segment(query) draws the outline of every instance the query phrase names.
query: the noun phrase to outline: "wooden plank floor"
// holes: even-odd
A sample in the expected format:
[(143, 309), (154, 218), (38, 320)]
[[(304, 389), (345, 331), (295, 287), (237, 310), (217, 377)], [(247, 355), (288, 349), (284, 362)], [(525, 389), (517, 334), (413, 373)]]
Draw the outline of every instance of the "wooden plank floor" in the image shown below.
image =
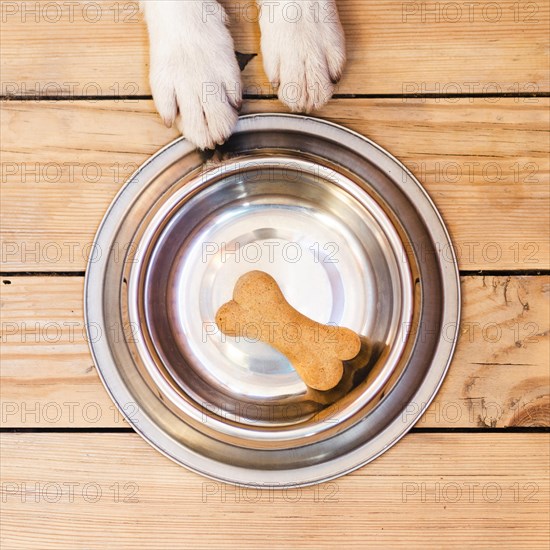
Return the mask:
[[(369, 137), (395, 154), (423, 181), (447, 222), (462, 269), (544, 269), (550, 258), (550, 228), (546, 222), (550, 203), (547, 186), (550, 162), (547, 152), (550, 101), (547, 97), (528, 98), (500, 98), (497, 102), (479, 98), (443, 103), (437, 99), (336, 99), (318, 115), (347, 126)], [(176, 131), (166, 129), (157, 116), (151, 101), (15, 102), (5, 104), (1, 137), (4, 172), (1, 228), (3, 235), (3, 269), (7, 271), (82, 271), (92, 248), (94, 234), (105, 210), (123, 182), (148, 156), (176, 137)], [(282, 111), (279, 101), (259, 100), (246, 103), (244, 112)], [(442, 257), (449, 257), (449, 250), (441, 249)]]
[[(347, 39), (348, 66), (337, 93), (387, 94), (414, 93), (537, 93), (550, 91), (547, 63), (549, 1), (526, 2), (481, 0), (471, 7), (466, 3), (435, 3), (407, 1), (397, 4), (391, 1), (337, 0)], [(19, 9), (4, 7), (1, 43), (3, 52), (2, 67), (3, 95), (26, 95), (122, 95), (131, 96), (149, 94), (147, 41), (145, 29), (135, 1), (119, 2), (100, 0), (92, 3), (100, 7), (86, 8), (86, 1), (51, 4), (49, 0), (18, 2)], [(259, 54), (259, 32), (253, 2), (249, 0), (224, 0), (237, 51), (251, 54)], [(249, 94), (274, 93), (263, 72), (261, 55), (257, 55), (244, 70), (244, 90)], [(37, 14), (30, 12), (38, 4)]]
[(142, 548), (164, 550), (168, 548), (220, 548), (241, 549), (336, 548), (343, 544), (350, 549), (379, 548), (398, 549), (423, 548), (548, 548), (548, 434), (412, 434), (370, 465), (340, 479), (312, 488), (265, 491), (227, 486), (190, 473), (156, 452), (135, 434), (24, 434), (5, 435), (2, 448), (4, 504), (2, 528), (3, 549)]
[[(463, 315), (456, 354), (438, 396), (410, 435), (376, 461), (334, 482), (298, 491), (252, 491), (213, 482), (173, 464), (133, 433), (112, 404), (97, 375), (84, 336), (82, 304), (83, 275), (94, 234), (106, 208), (129, 174), (143, 161), (178, 134), (162, 125), (149, 97), (146, 31), (135, 2), (38, 0), (0, 3), (1, 170), (0, 383), (1, 418), (0, 449), (1, 549), (206, 548), (471, 548), (549, 548), (550, 349), (549, 44), (550, 0), (461, 3), (338, 0), (348, 40), (349, 63), (335, 98), (318, 116), (346, 125), (376, 141), (402, 160), (427, 188), (449, 227), (462, 275)], [(224, 0), (238, 51), (254, 55), (242, 72), (247, 99), (242, 112), (284, 111), (264, 77), (254, 8), (249, 0)], [(412, 403), (402, 414), (412, 414), (421, 404)]]

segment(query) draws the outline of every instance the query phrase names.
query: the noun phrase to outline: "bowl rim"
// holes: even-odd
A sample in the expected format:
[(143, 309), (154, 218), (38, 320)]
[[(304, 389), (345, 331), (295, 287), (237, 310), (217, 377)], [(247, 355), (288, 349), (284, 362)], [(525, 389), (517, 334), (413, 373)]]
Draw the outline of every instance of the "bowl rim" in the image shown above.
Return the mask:
[[(170, 459), (202, 475), (220, 481), (252, 487), (271, 488), (308, 485), (330, 480), (352, 471), (375, 459), (401, 439), (419, 419), (433, 400), (447, 373), (457, 342), (461, 309), (459, 271), (451, 239), (441, 216), (427, 192), (409, 170), (391, 154), (369, 139), (340, 125), (310, 116), (265, 113), (245, 115), (239, 118), (234, 134), (250, 131), (269, 130), (295, 130), (303, 133), (335, 139), (364, 156), (368, 153), (378, 156), (377, 167), (388, 175), (392, 168), (399, 168), (405, 177), (400, 181), (395, 178), (390, 178), (409, 198), (411, 189), (415, 191), (415, 205), (423, 217), (437, 243), (448, 245), (452, 260), (438, 261), (441, 276), (443, 301), (442, 308), (442, 326), (454, 325), (452, 337), (439, 338), (426, 375), (411, 399), (420, 406), (404, 420), (399, 414), (382, 431), (355, 449), (334, 459), (300, 468), (290, 468), (286, 470), (269, 470), (231, 465), (200, 454), (176, 441), (159, 427), (141, 407), (130, 416), (120, 404), (133, 402), (133, 396), (119, 372), (106, 338), (100, 338), (96, 343), (89, 329), (95, 324), (103, 328), (103, 293), (105, 269), (108, 255), (102, 254), (97, 260), (90, 257), (85, 275), (84, 294), (84, 318), (88, 341), (96, 369), (105, 388), (123, 416), (141, 437)], [(95, 237), (96, 246), (108, 248), (119, 225), (120, 214), (147, 185), (147, 179), (139, 177), (161, 160), (175, 160), (196, 150), (193, 146), (182, 137), (166, 145), (142, 164), (117, 193), (100, 224)]]

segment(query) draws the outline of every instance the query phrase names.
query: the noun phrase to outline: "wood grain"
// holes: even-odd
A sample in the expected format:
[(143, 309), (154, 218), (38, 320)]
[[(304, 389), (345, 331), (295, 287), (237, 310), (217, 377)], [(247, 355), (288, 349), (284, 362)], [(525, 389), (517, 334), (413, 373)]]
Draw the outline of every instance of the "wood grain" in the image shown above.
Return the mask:
[(81, 549), (119, 548), (124, 549), (207, 548), (334, 548), (345, 542), (346, 549), (381, 548), (404, 549), (416, 548), (451, 549), (477, 546), (487, 549), (505, 548), (548, 549), (548, 508), (549, 504), (548, 465), (549, 434), (410, 434), (374, 462), (349, 475), (323, 485), (301, 489), (277, 490), (248, 489), (213, 482), (178, 466), (151, 448), (137, 434), (23, 434), (2, 434), (2, 469), (3, 511), (1, 538), (2, 548)]
[[(548, 98), (502, 98), (489, 102), (484, 97), (448, 103), (435, 99), (398, 100), (344, 99), (334, 101), (319, 115), (364, 134), (392, 152), (410, 168), (427, 188), (448, 224), (461, 269), (543, 269), (549, 266), (550, 219), (549, 214)], [(0, 206), (2, 243), (1, 269), (5, 271), (82, 271), (92, 251), (95, 232), (110, 202), (125, 180), (142, 162), (178, 134), (163, 127), (150, 101), (52, 102), (28, 102), (5, 103), (1, 122), (2, 152), (2, 201)], [(245, 113), (282, 110), (278, 101), (261, 100), (246, 102)], [(442, 248), (442, 255), (449, 258), (449, 251)]]
[[(463, 312), (459, 343), (447, 377), (436, 399), (418, 423), (417, 427), (469, 427), (550, 426), (550, 382), (548, 368), (550, 352), (550, 278), (546, 276), (532, 277), (469, 277), (462, 278)], [(86, 343), (82, 307), (83, 279), (78, 277), (14, 277), (4, 279), (12, 284), (2, 284), (2, 365), (0, 389), (3, 427), (126, 427), (99, 380)], [(415, 414), (423, 403), (410, 403), (403, 412), (404, 417)]]
[[(438, 2), (338, 0), (339, 10), (347, 38), (348, 63), (337, 93), (386, 94), (417, 93), (528, 93), (549, 91), (547, 26), (549, 9), (549, 0), (519, 3), (514, 0), (468, 2)], [(135, 2), (89, 1), (57, 2), (41, 1), (2, 2), (2, 95), (28, 95), (149, 95), (147, 33)], [(260, 53), (260, 37), (254, 3), (250, 0), (225, 0), (224, 4), (230, 17), (230, 26), (237, 50), (246, 53)], [(263, 59), (259, 55), (250, 61), (243, 74), (243, 88), (246, 94), (274, 93), (263, 71)]]
[[(345, 477), (317, 487), (279, 491), (248, 490), (210, 481), (172, 463), (131, 432), (79, 433), (79, 429), (128, 428), (100, 382), (86, 342), (82, 306), (83, 278), (79, 276), (5, 276), (0, 279), (0, 427), (25, 431), (0, 433), (1, 548), (5, 549), (202, 548), (414, 548), (549, 548), (549, 433), (509, 433), (500, 428), (550, 426), (550, 276), (463, 276), (463, 315), (456, 353), (444, 384), (413, 432), (373, 463)], [(348, 40), (348, 63), (337, 94), (437, 94), (435, 99), (337, 99), (317, 115), (347, 126), (371, 138), (401, 159), (427, 188), (448, 224), (462, 270), (538, 270), (550, 267), (548, 98), (526, 96), (550, 90), (548, 66), (550, 0), (453, 2), (337, 0)], [(178, 134), (163, 127), (151, 101), (135, 98), (149, 96), (147, 35), (136, 2), (31, 0), (0, 3), (0, 94), (10, 100), (1, 104), (1, 271), (83, 272), (98, 225), (113, 196), (136, 167)], [(254, 54), (242, 73), (245, 94), (275, 94), (264, 74), (253, 0), (225, 0), (237, 51)], [(278, 100), (246, 101), (242, 112), (285, 111)], [(468, 433), (431, 433), (440, 428), (470, 428)], [(423, 404), (409, 403), (402, 415), (413, 415)], [(44, 428), (69, 429), (69, 433), (47, 433)], [(507, 93), (516, 97), (479, 97)], [(61, 103), (44, 99), (63, 95)]]

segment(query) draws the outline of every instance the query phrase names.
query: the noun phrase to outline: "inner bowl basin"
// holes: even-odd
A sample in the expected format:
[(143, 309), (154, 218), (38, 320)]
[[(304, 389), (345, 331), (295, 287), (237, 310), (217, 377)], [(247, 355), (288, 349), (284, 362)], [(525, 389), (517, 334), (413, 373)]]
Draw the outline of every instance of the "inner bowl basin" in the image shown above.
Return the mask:
[[(407, 341), (401, 330), (411, 322), (413, 285), (408, 260), (395, 226), (375, 200), (350, 179), (306, 160), (256, 156), (245, 163), (230, 163), (198, 175), (199, 190), (188, 184), (166, 202), (149, 223), (140, 241), (144, 260), (135, 264), (130, 277), (129, 320), (142, 328), (145, 337), (139, 351), (153, 381), (178, 410), (200, 422), (208, 420), (211, 428), (234, 438), (285, 442), (312, 437), (333, 427), (336, 413), (339, 425), (376, 398), (398, 368)], [(252, 270), (262, 270), (272, 275), (293, 307), (318, 322), (350, 328), (362, 337), (362, 349), (357, 359), (345, 362), (343, 379), (333, 390), (322, 392), (307, 387), (285, 356), (256, 338), (230, 338), (221, 333), (214, 321), (217, 309), (231, 298), (237, 278)]]

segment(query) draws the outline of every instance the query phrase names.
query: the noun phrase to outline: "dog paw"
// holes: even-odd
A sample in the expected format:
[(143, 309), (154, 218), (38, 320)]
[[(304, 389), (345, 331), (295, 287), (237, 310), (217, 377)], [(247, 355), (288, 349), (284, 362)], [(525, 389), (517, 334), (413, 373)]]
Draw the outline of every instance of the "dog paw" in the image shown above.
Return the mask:
[(268, 3), (261, 6), (260, 17), (262, 49), (265, 71), (273, 86), (278, 88), (278, 98), (293, 111), (306, 113), (320, 108), (329, 100), (334, 91), (334, 85), (340, 80), (345, 62), (345, 39), (334, 0), (310, 0), (299, 2), (279, 2), (277, 6), (268, 8)]
[[(234, 52), (233, 42), (221, 16), (205, 18), (192, 13), (185, 13), (185, 18), (181, 25), (163, 24), (161, 28), (155, 29), (155, 21), (149, 22), (151, 39), (150, 52), (150, 82), (156, 108), (167, 126), (171, 126), (175, 123), (184, 136), (200, 149), (214, 148), (218, 144), (222, 144), (230, 135), (237, 121), (241, 102), (241, 83), (239, 66)], [(199, 2), (185, 2), (188, 6), (199, 5)]]

